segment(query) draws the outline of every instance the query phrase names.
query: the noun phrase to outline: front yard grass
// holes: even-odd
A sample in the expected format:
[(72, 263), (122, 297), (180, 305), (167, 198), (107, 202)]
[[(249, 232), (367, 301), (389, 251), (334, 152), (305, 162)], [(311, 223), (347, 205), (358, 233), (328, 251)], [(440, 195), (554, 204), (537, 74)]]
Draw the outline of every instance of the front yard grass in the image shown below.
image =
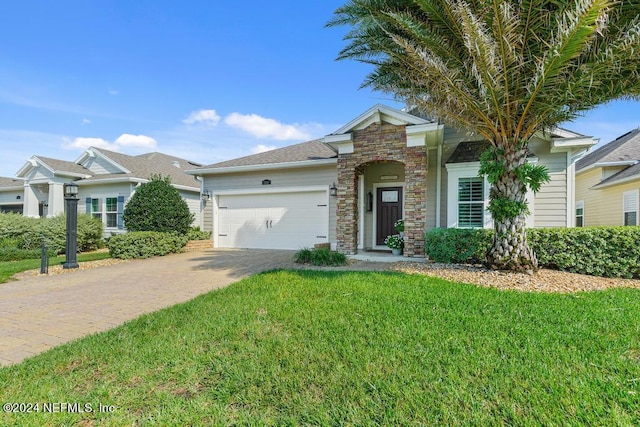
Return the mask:
[[(5, 283), (15, 274), (24, 271), (35, 269), (40, 269), (41, 259), (27, 259), (29, 260), (13, 261), (6, 261), (0, 262), (0, 283)], [(109, 252), (89, 252), (87, 253), (82, 253), (77, 255), (77, 260), (79, 263), (89, 261), (100, 260), (110, 258)], [(49, 266), (64, 264), (66, 256), (62, 255), (61, 256), (51, 257), (49, 261)]]
[[(300, 425), (639, 425), (640, 417), (640, 290), (622, 289), (580, 294), (549, 294), (500, 291), (414, 275), (359, 272), (277, 271), (257, 275), (189, 302), (143, 316), (120, 327), (57, 348), (12, 367), (0, 369), (0, 402), (39, 402), (40, 413), (2, 414), (5, 425)], [(93, 413), (43, 413), (43, 402), (90, 403)], [(114, 409), (100, 414), (99, 405)]]

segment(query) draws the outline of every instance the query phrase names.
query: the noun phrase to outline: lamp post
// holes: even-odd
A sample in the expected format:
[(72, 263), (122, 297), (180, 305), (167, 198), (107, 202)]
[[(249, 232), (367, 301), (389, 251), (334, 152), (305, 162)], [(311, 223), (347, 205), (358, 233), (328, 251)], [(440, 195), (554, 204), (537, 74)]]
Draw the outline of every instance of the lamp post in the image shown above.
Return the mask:
[(64, 185), (64, 192), (66, 207), (66, 245), (65, 247), (66, 261), (63, 265), (64, 269), (78, 268), (79, 266), (76, 259), (77, 251), (77, 210), (78, 198), (76, 197), (78, 193), (78, 185), (74, 183), (69, 183)]

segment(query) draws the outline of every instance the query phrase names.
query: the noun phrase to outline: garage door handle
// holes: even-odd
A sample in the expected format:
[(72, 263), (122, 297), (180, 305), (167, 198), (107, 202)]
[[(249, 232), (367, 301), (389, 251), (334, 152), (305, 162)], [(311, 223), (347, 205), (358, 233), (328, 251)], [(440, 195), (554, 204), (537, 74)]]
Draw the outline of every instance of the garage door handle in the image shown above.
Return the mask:
[(225, 237), (228, 235), (224, 234), (219, 234), (220, 237)]
[(272, 228), (273, 227), (272, 222), (274, 221), (270, 220), (269, 223), (269, 228)]

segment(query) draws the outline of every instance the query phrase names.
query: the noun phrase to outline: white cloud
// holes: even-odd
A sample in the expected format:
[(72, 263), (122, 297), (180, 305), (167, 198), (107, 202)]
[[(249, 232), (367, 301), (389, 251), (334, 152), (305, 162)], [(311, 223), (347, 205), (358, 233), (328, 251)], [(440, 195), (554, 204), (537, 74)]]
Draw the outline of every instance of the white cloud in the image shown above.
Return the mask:
[(87, 124), (91, 123), (91, 120), (84, 118), (83, 117), (82, 122), (83, 124)]
[(196, 124), (200, 123), (201, 124), (212, 126), (216, 126), (219, 122), (221, 118), (214, 109), (204, 109), (203, 110), (195, 111), (191, 112), (187, 118), (183, 120), (183, 123), (190, 125)]
[(102, 138), (86, 137), (79, 137), (72, 139), (64, 137), (62, 147), (65, 149), (79, 149), (83, 150), (92, 147), (102, 148), (113, 151), (132, 151), (129, 149), (141, 149), (144, 151), (157, 149), (157, 141), (149, 136), (140, 135), (123, 134), (112, 143)]
[(136, 147), (154, 149), (157, 147), (157, 141), (149, 136), (141, 135), (123, 134), (114, 141), (114, 145), (121, 147)]
[(256, 154), (268, 151), (278, 148), (275, 146), (261, 144), (259, 144), (251, 149), (252, 154)]
[(283, 124), (273, 119), (265, 118), (255, 114), (244, 115), (239, 113), (232, 113), (225, 118), (225, 123), (230, 126), (237, 128), (259, 138), (265, 138), (279, 140), (294, 140), (309, 139), (310, 137), (308, 133), (302, 130), (302, 126), (296, 124), (292, 125)]
[(114, 96), (119, 94), (119, 91), (114, 89), (109, 89), (108, 93), (110, 93), (108, 94)]
[(94, 147), (109, 149), (112, 149), (111, 144), (107, 141), (101, 138), (83, 137), (79, 137), (72, 140), (68, 138), (63, 138), (63, 149), (85, 149), (93, 146)]

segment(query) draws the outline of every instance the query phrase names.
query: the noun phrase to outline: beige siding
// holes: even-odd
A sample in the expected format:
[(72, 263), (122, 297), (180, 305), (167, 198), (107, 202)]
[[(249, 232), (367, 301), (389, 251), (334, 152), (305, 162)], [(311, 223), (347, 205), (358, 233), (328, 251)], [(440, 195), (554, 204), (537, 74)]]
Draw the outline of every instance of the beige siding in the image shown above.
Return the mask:
[[(24, 191), (22, 187), (13, 191), (6, 191), (0, 192), (0, 204), (12, 204), (10, 205), (19, 204), (23, 204), (23, 199), (22, 201)], [(20, 199), (16, 198), (20, 195)]]
[(107, 174), (122, 173), (123, 171), (111, 164), (111, 163), (100, 157), (93, 157), (95, 158), (90, 158), (82, 165), (88, 169), (95, 174), (101, 175), (102, 174)]
[(437, 149), (428, 150), (427, 164), (428, 163), (426, 183), (426, 230), (436, 227), (436, 209), (437, 205), (436, 201), (437, 191)]
[[(233, 173), (222, 175), (209, 175), (203, 177), (204, 181), (203, 188), (209, 190), (213, 195), (220, 191), (245, 190), (255, 190), (312, 186), (330, 186), (337, 181), (337, 165), (329, 165), (325, 167), (320, 167), (279, 170), (257, 171), (241, 173)], [(329, 242), (336, 242), (336, 197), (329, 197)], [(213, 201), (208, 201), (205, 207), (203, 222), (205, 231), (213, 231)], [(269, 186), (262, 186), (262, 181), (266, 179), (272, 180)]]
[(576, 174), (576, 201), (584, 201), (584, 226), (619, 226), (623, 225), (623, 193), (632, 190), (640, 189), (640, 177), (634, 181), (614, 186), (597, 189), (591, 188), (602, 181), (602, 168), (594, 168), (594, 169)]
[(200, 206), (201, 206), (201, 202), (199, 193), (189, 192), (190, 191), (179, 190), (180, 195), (184, 199), (188, 206), (190, 211), (194, 214), (194, 221), (191, 225), (201, 227), (201, 220), (202, 218)]
[(548, 170), (550, 177), (550, 182), (543, 185), (538, 193), (534, 196), (534, 227), (567, 227), (567, 154), (563, 152), (559, 153), (550, 153), (549, 148), (549, 142), (536, 139), (531, 142), (530, 147), (531, 151), (535, 154), (538, 159), (538, 164), (545, 166)]

